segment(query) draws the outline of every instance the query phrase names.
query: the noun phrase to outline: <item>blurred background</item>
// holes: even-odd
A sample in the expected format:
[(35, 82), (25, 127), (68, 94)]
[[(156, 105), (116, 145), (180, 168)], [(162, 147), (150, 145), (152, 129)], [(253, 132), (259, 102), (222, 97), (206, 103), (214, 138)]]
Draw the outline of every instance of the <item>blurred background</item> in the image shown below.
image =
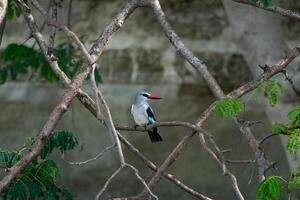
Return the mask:
[[(102, 80), (99, 85), (110, 107), (116, 125), (135, 125), (129, 111), (137, 91), (148, 91), (162, 96), (163, 100), (151, 103), (159, 121), (169, 121), (173, 120), (195, 122), (199, 116), (215, 99), (203, 79), (176, 51), (165, 36), (150, 10), (146, 8), (139, 8), (129, 18), (121, 29), (114, 36), (108, 47), (98, 61), (99, 70)], [(236, 4), (229, 0), (161, 0), (162, 6), (171, 25), (184, 42), (208, 67), (226, 93), (256, 77), (262, 72), (258, 65), (271, 65), (280, 59), (299, 42), (300, 27), (296, 21), (248, 6)], [(71, 191), (75, 199), (93, 199), (106, 180), (118, 166), (118, 158), (115, 150), (108, 153), (100, 159), (86, 165), (76, 166), (69, 165), (65, 161), (81, 161), (94, 157), (104, 148), (110, 144), (109, 134), (85, 108), (75, 98), (72, 105), (59, 124), (56, 130), (68, 130), (75, 133), (80, 143), (80, 148), (67, 153), (62, 157), (58, 151), (50, 157), (58, 163), (61, 173), (61, 180)], [(25, 75), (0, 85), (0, 145), (2, 149), (15, 149), (21, 147), (29, 137), (33, 137), (38, 134), (50, 113), (66, 89), (60, 84), (39, 80), (33, 80)], [(235, 199), (230, 183), (215, 163), (202, 149), (196, 136), (169, 171), (177, 176), (180, 180), (195, 190), (216, 199)], [(124, 4), (123, 0), (82, 1), (74, 0), (71, 18), (71, 29), (81, 37), (88, 47), (95, 40)], [(253, 132), (258, 139), (270, 133), (270, 125), (274, 122), (285, 122), (287, 113), (291, 107), (299, 104), (299, 99), (291, 89), (289, 85), (285, 84), (286, 93), (276, 108), (266, 107), (264, 98), (257, 99), (254, 91), (243, 98), (247, 110), (242, 115), (245, 120), (259, 120), (264, 123), (253, 126)], [(213, 115), (204, 126), (214, 135), (219, 146), (223, 149), (233, 149), (226, 155), (228, 159), (253, 159), (254, 157), (245, 139), (234, 125), (232, 119), (226, 119)], [(158, 128), (165, 141), (155, 144), (151, 143), (146, 133), (121, 131), (123, 135), (156, 164), (160, 165), (177, 144), (190, 131), (184, 128)], [(284, 138), (277, 137), (266, 142), (264, 146), (268, 159), (277, 162), (277, 170), (271, 170), (267, 173), (280, 175), (288, 178), (296, 160), (287, 156), (284, 149)], [(137, 194), (143, 187), (130, 170), (123, 170), (107, 189), (103, 199), (115, 196), (128, 196)], [(255, 164), (227, 164), (236, 175), (242, 192), (246, 199), (254, 199), (258, 181)], [(30, 34), (25, 20), (21, 17), (7, 22), (1, 49), (12, 43), (23, 43)], [(196, 199), (163, 178), (154, 192), (162, 199)], [(124, 147), (126, 161), (138, 168), (145, 179), (149, 180), (154, 173)], [(285, 8), (300, 11), (300, 2), (296, 0), (274, 1)], [(288, 71), (296, 84), (298, 80), (299, 59), (289, 66)], [(64, 0), (59, 15), (60, 20), (65, 24), (69, 21), (66, 16), (68, 1)], [(63, 33), (58, 33), (57, 45), (67, 41)], [(33, 9), (39, 26), (43, 23), (42, 17)], [(83, 89), (91, 94), (90, 83), (86, 82)], [(34, 43), (33, 39), (24, 43), (31, 47)], [(43, 1), (42, 3), (46, 8), (49, 1)], [(47, 26), (44, 31), (45, 35), (49, 32)], [(280, 75), (276, 78), (282, 79)]]

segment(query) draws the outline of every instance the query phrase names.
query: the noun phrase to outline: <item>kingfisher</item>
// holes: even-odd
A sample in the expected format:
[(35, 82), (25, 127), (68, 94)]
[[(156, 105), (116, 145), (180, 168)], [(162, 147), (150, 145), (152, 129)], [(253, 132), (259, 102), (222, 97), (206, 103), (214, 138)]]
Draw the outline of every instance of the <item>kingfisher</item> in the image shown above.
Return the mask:
[[(162, 99), (160, 96), (154, 95), (147, 92), (138, 92), (135, 97), (135, 100), (131, 108), (131, 113), (133, 116), (136, 126), (144, 126), (154, 124), (156, 121), (153, 110), (152, 109), (149, 105), (147, 101), (150, 99)], [(149, 130), (148, 132), (151, 142), (157, 142), (162, 141), (162, 138), (157, 131), (156, 127), (152, 129), (154, 130)]]

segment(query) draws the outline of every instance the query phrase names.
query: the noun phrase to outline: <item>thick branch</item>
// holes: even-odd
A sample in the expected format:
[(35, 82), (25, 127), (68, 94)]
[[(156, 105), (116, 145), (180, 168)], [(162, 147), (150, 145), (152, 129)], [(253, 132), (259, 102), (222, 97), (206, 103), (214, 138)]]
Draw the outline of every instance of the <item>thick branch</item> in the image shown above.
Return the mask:
[(6, 21), (6, 14), (8, 5), (8, 1), (6, 0), (0, 0), (0, 46), (1, 46), (3, 34), (4, 32)]
[(7, 0), (0, 0), (0, 25), (2, 24), (5, 18), (7, 10), (8, 2)]

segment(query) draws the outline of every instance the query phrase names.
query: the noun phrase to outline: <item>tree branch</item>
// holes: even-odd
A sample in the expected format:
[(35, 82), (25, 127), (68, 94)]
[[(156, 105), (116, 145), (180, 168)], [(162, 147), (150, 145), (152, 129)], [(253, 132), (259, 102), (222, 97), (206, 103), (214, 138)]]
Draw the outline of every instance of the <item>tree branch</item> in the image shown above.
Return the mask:
[(215, 140), (210, 139), (210, 141), (214, 148), (216, 149), (217, 153), (215, 153), (212, 149), (207, 146), (203, 133), (198, 133), (198, 135), (200, 142), (202, 146), (207, 152), (216, 162), (220, 167), (222, 170), (224, 175), (229, 177), (232, 183), (232, 186), (238, 199), (240, 200), (244, 200), (244, 198), (240, 191), (237, 181), (236, 177), (229, 171), (226, 165), (226, 160), (225, 160), (223, 155), (218, 147), (214, 141)]
[(8, 1), (6, 0), (0, 0), (0, 25), (2, 24), (6, 16), (7, 9), (8, 5)]
[[(147, 158), (124, 137), (118, 132), (118, 135), (122, 143), (135, 155), (145, 164), (151, 169), (154, 171), (158, 171), (158, 167), (151, 161)], [(173, 175), (172, 174), (164, 173), (164, 177), (168, 179), (168, 180), (172, 182), (183, 190), (187, 192), (192, 195), (198, 199), (205, 200), (212, 200), (211, 198), (204, 195), (190, 188), (186, 185), (184, 184)]]
[(268, 6), (266, 7), (261, 4), (260, 1), (252, 2), (254, 1), (246, 0), (231, 0), (238, 3), (249, 5), (252, 6), (268, 11), (279, 14), (283, 16), (284, 16), (300, 20), (300, 13), (286, 9), (280, 7), (275, 5)]
[(3, 34), (4, 32), (6, 21), (6, 14), (8, 6), (8, 1), (6, 0), (0, 0), (0, 46), (1, 46)]

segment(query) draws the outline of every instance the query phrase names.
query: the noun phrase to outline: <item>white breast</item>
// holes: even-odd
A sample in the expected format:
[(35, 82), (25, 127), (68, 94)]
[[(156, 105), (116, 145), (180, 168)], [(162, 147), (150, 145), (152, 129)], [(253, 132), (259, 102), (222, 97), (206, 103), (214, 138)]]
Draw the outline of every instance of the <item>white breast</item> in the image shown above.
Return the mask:
[(146, 125), (148, 122), (148, 118), (146, 114), (146, 110), (147, 108), (143, 105), (137, 106), (133, 104), (131, 108), (131, 112), (134, 118), (135, 123), (140, 126)]

